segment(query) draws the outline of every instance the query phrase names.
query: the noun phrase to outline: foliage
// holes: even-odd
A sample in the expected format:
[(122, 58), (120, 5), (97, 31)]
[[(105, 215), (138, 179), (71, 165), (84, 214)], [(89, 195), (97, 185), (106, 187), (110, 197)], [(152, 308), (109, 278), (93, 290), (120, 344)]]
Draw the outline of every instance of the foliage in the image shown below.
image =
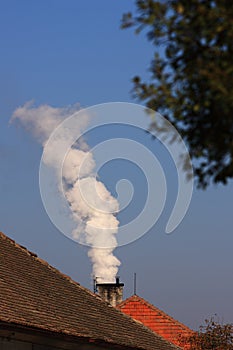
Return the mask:
[[(204, 326), (201, 326), (198, 332), (194, 333), (189, 337), (183, 340), (181, 346), (190, 350), (233, 350), (233, 324), (221, 324), (213, 318), (209, 319), (211, 320), (206, 320)], [(188, 344), (188, 347), (184, 346)]]
[[(135, 13), (124, 14), (122, 20), (122, 28), (135, 27), (138, 34), (145, 29), (149, 41), (155, 46), (155, 53), (150, 65), (151, 76), (149, 82), (143, 82), (141, 78), (137, 76), (133, 78), (133, 96), (150, 108), (159, 112), (165, 117), (172, 122), (188, 145), (194, 168), (196, 178), (199, 186), (205, 188), (210, 182), (226, 184), (233, 176), (233, 22), (233, 2), (225, 0), (173, 0), (169, 1), (137, 0)], [(156, 128), (156, 122), (152, 122), (151, 127)]]

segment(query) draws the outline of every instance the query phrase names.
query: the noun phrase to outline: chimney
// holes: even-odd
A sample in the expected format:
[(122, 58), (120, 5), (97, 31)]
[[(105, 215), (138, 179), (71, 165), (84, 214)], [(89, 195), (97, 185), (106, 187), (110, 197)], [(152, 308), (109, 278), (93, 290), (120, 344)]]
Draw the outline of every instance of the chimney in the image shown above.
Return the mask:
[(98, 294), (102, 297), (102, 299), (110, 304), (114, 307), (115, 307), (122, 302), (123, 298), (123, 288), (124, 284), (119, 282), (119, 277), (116, 277), (116, 283), (97, 283), (96, 281), (95, 289)]

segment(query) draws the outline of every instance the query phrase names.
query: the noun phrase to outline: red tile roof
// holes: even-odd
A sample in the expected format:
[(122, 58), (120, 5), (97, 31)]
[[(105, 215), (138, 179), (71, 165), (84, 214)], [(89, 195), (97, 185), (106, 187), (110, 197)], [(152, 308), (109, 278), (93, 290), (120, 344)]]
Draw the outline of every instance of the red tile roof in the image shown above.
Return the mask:
[(180, 346), (180, 339), (190, 336), (193, 332), (190, 328), (179, 322), (167, 314), (137, 295), (133, 295), (127, 299), (117, 306), (122, 312), (141, 322), (146, 326), (164, 338), (173, 343)]
[(46, 262), (38, 258), (37, 256), (4, 235), (0, 232), (0, 324), (5, 324), (23, 326), (30, 330), (36, 329), (54, 333), (58, 335), (68, 335), (74, 337), (85, 339), (88, 341), (109, 343), (112, 348), (116, 345), (122, 346), (125, 349), (168, 350), (175, 350), (177, 348), (154, 333), (144, 326), (138, 323), (106, 303), (99, 297), (83, 287), (51, 266)]

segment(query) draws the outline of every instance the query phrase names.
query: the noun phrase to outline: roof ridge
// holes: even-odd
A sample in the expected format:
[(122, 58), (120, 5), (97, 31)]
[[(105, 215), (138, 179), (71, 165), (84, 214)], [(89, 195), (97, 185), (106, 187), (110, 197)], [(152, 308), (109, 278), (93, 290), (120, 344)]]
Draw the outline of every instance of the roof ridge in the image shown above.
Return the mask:
[(0, 235), (3, 239), (7, 240), (17, 248), (26, 253), (34, 260), (49, 268), (50, 270), (67, 280), (71, 283), (75, 285), (81, 289), (86, 291), (87, 292), (91, 295), (96, 297), (96, 299), (103, 301), (103, 299), (98, 295), (92, 292), (87, 288), (81, 285), (80, 284), (80, 283), (74, 280), (69, 276), (59, 270), (51, 265), (45, 260), (39, 257), (38, 256), (36, 253), (32, 252), (29, 250), (24, 246), (17, 243), (16, 242), (16, 241), (11, 238), (7, 236), (2, 232), (0, 230)]
[(192, 331), (193, 333), (193, 330), (181, 322), (177, 320), (173, 317), (168, 314), (164, 311), (152, 304), (143, 298), (139, 296), (136, 294), (134, 294), (126, 299), (121, 303), (117, 306), (119, 308), (127, 303), (128, 301), (133, 299), (137, 299), (141, 301), (146, 305), (160, 313), (162, 317), (166, 317), (167, 318), (171, 321), (172, 321), (176, 324), (183, 327), (184, 329), (188, 331)]

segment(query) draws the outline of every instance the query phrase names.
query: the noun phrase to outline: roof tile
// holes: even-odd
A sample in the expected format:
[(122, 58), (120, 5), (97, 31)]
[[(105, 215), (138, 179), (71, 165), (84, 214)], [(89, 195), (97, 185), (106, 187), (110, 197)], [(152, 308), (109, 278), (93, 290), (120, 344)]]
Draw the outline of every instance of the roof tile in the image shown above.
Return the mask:
[(192, 330), (180, 322), (176, 320), (164, 312), (137, 295), (133, 295), (127, 299), (117, 306), (121, 311), (135, 319), (141, 322), (147, 327), (161, 336), (167, 340), (179, 346), (181, 338), (183, 338), (191, 335), (193, 332)]
[(30, 329), (35, 328), (47, 331), (95, 340), (99, 340), (114, 344), (118, 344), (126, 348), (153, 350), (173, 350), (178, 349), (145, 327), (104, 302), (100, 297), (94, 294), (54, 268), (23, 247), (17, 244), (0, 232), (0, 288), (1, 292), (0, 305), (0, 322), (6, 322), (29, 327)]

